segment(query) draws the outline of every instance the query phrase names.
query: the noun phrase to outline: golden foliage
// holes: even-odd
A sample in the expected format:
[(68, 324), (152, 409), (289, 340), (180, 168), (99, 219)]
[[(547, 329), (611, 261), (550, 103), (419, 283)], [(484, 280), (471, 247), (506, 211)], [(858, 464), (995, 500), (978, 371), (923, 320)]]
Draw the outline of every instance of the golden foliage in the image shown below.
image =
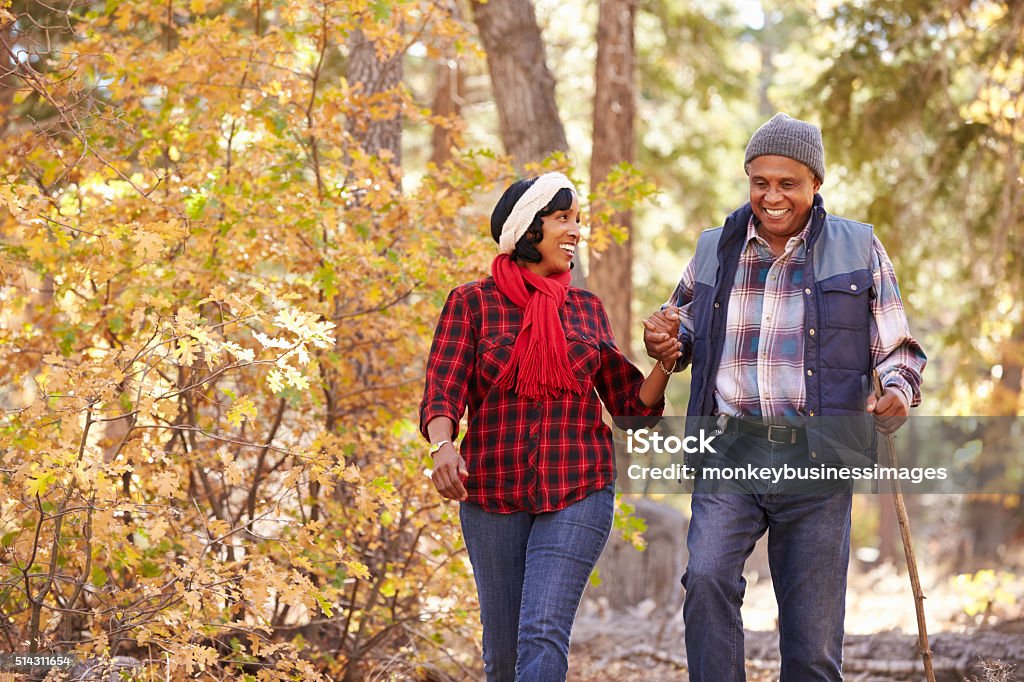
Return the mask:
[(29, 10), (4, 10), (5, 36), (12, 16), (31, 29), (5, 48), (21, 62), (0, 168), (0, 385), (4, 386), (0, 446), (3, 634), (8, 647), (138, 657), (174, 679), (318, 679), (358, 675), (397, 654), (410, 666), (447, 657), (458, 668), (458, 642), (477, 633), (455, 508), (442, 504), (423, 472), (427, 464), (413, 422), (423, 362), (440, 299), (453, 284), (477, 276), (486, 265), (479, 243), (484, 218), (470, 208), (510, 167), (489, 154), (463, 152), (407, 193), (388, 155), (363, 154), (353, 119), (424, 118), (402, 86), (370, 97), (343, 76), (348, 37), (357, 28), (375, 42), (378, 58), (399, 58), (414, 40), (436, 49), (466, 39), (464, 28), (430, 2), (284, 0), (246, 4), (208, 0), (161, 4), (116, 1), (71, 7), (58, 20), (34, 21)]

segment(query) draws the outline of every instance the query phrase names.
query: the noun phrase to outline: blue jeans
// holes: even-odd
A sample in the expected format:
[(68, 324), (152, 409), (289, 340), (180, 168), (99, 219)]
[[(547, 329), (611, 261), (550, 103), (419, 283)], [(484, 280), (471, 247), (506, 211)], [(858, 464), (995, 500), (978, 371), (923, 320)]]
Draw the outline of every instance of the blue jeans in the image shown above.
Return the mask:
[[(744, 565), (758, 539), (767, 531), (769, 563), (779, 610), (781, 682), (842, 681), (841, 671), (852, 498), (849, 483), (817, 485), (815, 490), (794, 492), (784, 484), (713, 481), (704, 469), (695, 484), (688, 538), (689, 562), (682, 581), (686, 591), (684, 606), (685, 640), (691, 682), (743, 682), (744, 678), (744, 639), (741, 611), (746, 582), (742, 575)], [(756, 467), (809, 466), (806, 444), (777, 444), (758, 437), (740, 436), (728, 449), (728, 454), (708, 455), (703, 467), (745, 466), (749, 462)]]
[(460, 519), (478, 591), (483, 629), (483, 656), (487, 682), (550, 682), (565, 680), (568, 668), (568, 652), (571, 629), (585, 586), (609, 535), (614, 510), (614, 486), (608, 486), (561, 510), (538, 514), (523, 512), (508, 514), (489, 513), (473, 503), (460, 504)]

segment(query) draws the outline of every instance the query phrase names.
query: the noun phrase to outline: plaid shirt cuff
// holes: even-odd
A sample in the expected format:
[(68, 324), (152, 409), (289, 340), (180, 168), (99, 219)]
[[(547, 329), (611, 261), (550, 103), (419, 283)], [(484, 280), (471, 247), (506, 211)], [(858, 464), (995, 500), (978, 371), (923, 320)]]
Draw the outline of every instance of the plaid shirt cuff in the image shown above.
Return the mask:
[(452, 440), (455, 440), (459, 434), (461, 415), (456, 414), (455, 407), (443, 401), (433, 401), (421, 407), (420, 422), (419, 429), (424, 438), (430, 442), (430, 438), (427, 432), (427, 426), (434, 418), (441, 417), (449, 417), (454, 424), (452, 436)]
[(888, 373), (881, 380), (883, 388), (894, 388), (900, 391), (907, 400), (908, 406), (913, 407), (920, 403), (919, 398), (915, 404), (915, 397), (913, 388), (907, 380), (900, 374), (898, 370), (893, 370)]

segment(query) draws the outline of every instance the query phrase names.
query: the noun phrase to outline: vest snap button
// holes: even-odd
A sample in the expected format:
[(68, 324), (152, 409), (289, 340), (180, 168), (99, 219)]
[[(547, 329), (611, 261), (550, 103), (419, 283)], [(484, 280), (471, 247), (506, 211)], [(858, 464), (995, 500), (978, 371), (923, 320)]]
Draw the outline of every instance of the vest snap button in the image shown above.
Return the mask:
[(810, 330), (809, 328), (809, 334), (810, 336), (814, 336), (815, 335), (815, 331), (812, 327)]
[(851, 284), (850, 286), (851, 290), (852, 290), (856, 291), (857, 289), (858, 288), (856, 284)]
[(804, 293), (808, 295), (812, 294), (811, 293), (811, 289), (809, 288), (805, 288)]
[(808, 369), (806, 373), (807, 373), (807, 376), (813, 376), (813, 371), (809, 369)]
[(714, 305), (715, 308), (720, 308), (720, 305), (717, 301)]

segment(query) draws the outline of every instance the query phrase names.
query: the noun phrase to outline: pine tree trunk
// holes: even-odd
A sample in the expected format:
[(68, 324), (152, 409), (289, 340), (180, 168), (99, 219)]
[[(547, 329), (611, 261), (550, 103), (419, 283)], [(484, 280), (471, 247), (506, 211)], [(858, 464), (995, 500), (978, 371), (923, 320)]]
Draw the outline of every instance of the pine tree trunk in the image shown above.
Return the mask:
[[(454, 60), (443, 60), (438, 63), (436, 71), (437, 75), (435, 92), (432, 109), (433, 114), (439, 116), (459, 116), (461, 108), (459, 99), (462, 88), (462, 74), (458, 65)], [(452, 134), (445, 126), (435, 125), (432, 134), (430, 161), (439, 167), (451, 157)]]
[[(1010, 466), (1019, 453), (1008, 451), (1006, 443), (1014, 441), (1008, 437), (1015, 418), (1019, 413), (1024, 373), (1024, 321), (1017, 321), (1010, 336), (1004, 341), (1001, 356), (1002, 376), (994, 383), (988, 415), (998, 418), (988, 419), (981, 435), (982, 451), (976, 466), (986, 476), (997, 480), (1010, 474)], [(965, 515), (966, 522), (965, 539), (967, 546), (960, 555), (962, 571), (986, 568), (999, 563), (1020, 526), (1020, 517), (1015, 505), (1007, 506), (1005, 498), (987, 495), (967, 496)], [(1002, 478), (1003, 488), (1007, 478)]]
[[(461, 113), (464, 87), (464, 74), (456, 57), (454, 49), (449, 47), (443, 56), (437, 62), (434, 94), (432, 112), (435, 116), (459, 117)], [(439, 125), (435, 125), (432, 132), (430, 161), (439, 167), (451, 158), (451, 149), (453, 142), (453, 137), (449, 128)], [(459, 2), (450, 2), (447, 10), (454, 21), (462, 19)]]
[[(593, 120), (593, 147), (590, 170), (591, 187), (598, 188), (616, 164), (634, 161), (634, 38), (635, 0), (601, 0), (599, 10)], [(632, 325), (630, 305), (632, 296), (632, 239), (619, 244), (612, 241), (601, 253), (592, 254), (588, 285), (604, 302), (619, 347), (630, 355)], [(614, 224), (631, 228), (631, 213), (618, 211), (613, 218)], [(594, 199), (595, 214), (600, 208), (601, 196)], [(602, 225), (594, 224), (593, 230), (603, 229)]]
[[(372, 95), (387, 92), (399, 85), (402, 77), (402, 54), (398, 53), (383, 61), (378, 58), (375, 43), (367, 39), (361, 31), (357, 30), (349, 38), (350, 55), (346, 66), (346, 77), (351, 85), (360, 84), (364, 95)], [(348, 130), (361, 145), (364, 152), (377, 157), (383, 149), (391, 153), (389, 163), (395, 168), (399, 168), (401, 163), (401, 118), (397, 115), (391, 118), (377, 120), (368, 116), (349, 119)]]
[(555, 81), (546, 64), (545, 48), (532, 4), (529, 0), (491, 0), (485, 3), (472, 2), (474, 19), (485, 50), (496, 104), (498, 108), (501, 136), (506, 151), (520, 170), (525, 163), (539, 161), (555, 151), (568, 151), (568, 146), (555, 99)]
[[(472, 5), (475, 24), (486, 53), (494, 98), (498, 109), (501, 138), (507, 154), (511, 156), (516, 169), (522, 174), (525, 163), (541, 161), (555, 151), (568, 151), (568, 145), (555, 98), (555, 80), (547, 66), (543, 38), (530, 0), (490, 0), (483, 3), (473, 0)], [(577, 251), (577, 265), (572, 272), (572, 286), (585, 287), (581, 266), (585, 255)]]

